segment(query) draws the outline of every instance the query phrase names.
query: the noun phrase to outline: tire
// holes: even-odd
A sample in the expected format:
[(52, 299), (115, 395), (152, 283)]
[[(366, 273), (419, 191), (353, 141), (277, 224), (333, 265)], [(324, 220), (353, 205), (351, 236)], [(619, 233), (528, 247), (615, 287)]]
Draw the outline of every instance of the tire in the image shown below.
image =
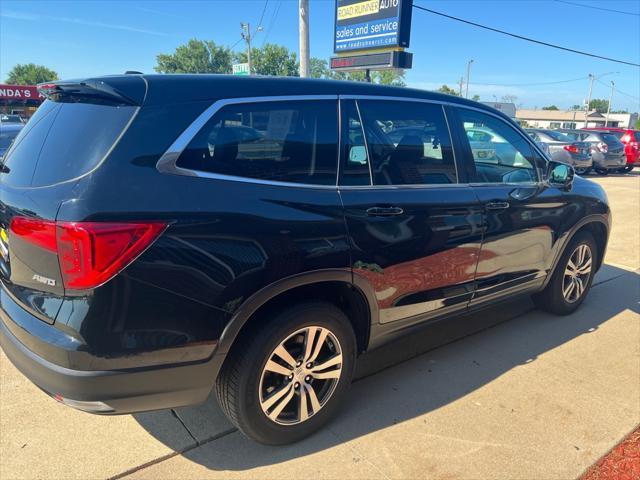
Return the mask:
[(609, 174), (609, 170), (607, 169), (599, 168), (595, 168), (596, 174), (597, 172), (600, 176), (601, 175), (605, 176)]
[[(282, 309), (261, 328), (249, 331), (235, 343), (216, 381), (216, 394), (222, 409), (233, 424), (248, 437), (261, 443), (275, 445), (292, 443), (310, 435), (318, 430), (333, 417), (348, 391), (352, 378), (356, 354), (356, 340), (351, 324), (343, 312), (330, 303), (320, 302), (309, 302)], [(283, 347), (291, 356), (288, 362), (276, 353), (276, 348), (281, 352)], [(316, 372), (311, 371), (328, 362), (334, 363)], [(307, 354), (306, 341), (311, 336), (310, 354)], [(299, 363), (302, 358), (316, 363)], [(341, 363), (334, 362), (341, 352)], [(317, 343), (323, 338), (322, 346), (318, 349)], [(308, 417), (304, 419), (303, 405)], [(286, 366), (296, 360), (293, 367)], [(331, 378), (316, 378), (325, 375)]]
[(627, 165), (621, 170), (625, 173), (628, 173), (632, 171), (634, 167), (633, 165)]
[(591, 170), (591, 167), (585, 167), (581, 168), (575, 168), (576, 175), (577, 174), (583, 176), (587, 175)]
[[(591, 287), (595, 273), (595, 266), (598, 265), (600, 253), (597, 249), (597, 245), (591, 233), (584, 231), (576, 234), (571, 240), (565, 249), (555, 269), (551, 279), (544, 290), (533, 296), (534, 302), (539, 309), (559, 315), (568, 315), (572, 313), (579, 307), (586, 297)], [(588, 277), (580, 274), (575, 275), (580, 281), (576, 280), (573, 290), (569, 284), (573, 282), (567, 276), (569, 260), (581, 270), (585, 268), (576, 262), (575, 256), (580, 248), (586, 247), (591, 259)], [(581, 294), (574, 295), (582, 288)], [(564, 291), (572, 290), (565, 296)]]

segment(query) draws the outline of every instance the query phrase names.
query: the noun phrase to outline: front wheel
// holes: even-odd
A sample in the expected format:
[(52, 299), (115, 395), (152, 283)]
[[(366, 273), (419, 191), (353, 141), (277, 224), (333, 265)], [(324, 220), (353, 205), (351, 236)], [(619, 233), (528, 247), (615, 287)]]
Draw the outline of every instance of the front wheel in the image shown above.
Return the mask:
[(578, 232), (570, 242), (566, 248), (556, 267), (551, 279), (543, 291), (533, 296), (537, 307), (543, 310), (560, 315), (567, 315), (573, 313), (585, 299), (592, 284), (599, 255), (594, 237), (588, 232)]
[(605, 168), (595, 168), (596, 174), (597, 172), (600, 176), (601, 175), (605, 176), (609, 174), (609, 170)]
[(627, 173), (631, 172), (633, 170), (634, 166), (632, 165), (626, 165), (622, 170), (622, 172)]
[(591, 167), (577, 167), (573, 170), (575, 170), (576, 174), (583, 176), (588, 174), (590, 172), (591, 168)]
[(216, 391), (220, 405), (229, 418), (246, 436), (264, 444), (284, 444), (297, 441), (315, 432), (332, 418), (351, 384), (356, 348), (355, 336), (349, 321), (343, 312), (331, 304), (322, 302), (300, 304), (281, 310), (262, 328), (247, 332), (232, 349), (216, 382)]

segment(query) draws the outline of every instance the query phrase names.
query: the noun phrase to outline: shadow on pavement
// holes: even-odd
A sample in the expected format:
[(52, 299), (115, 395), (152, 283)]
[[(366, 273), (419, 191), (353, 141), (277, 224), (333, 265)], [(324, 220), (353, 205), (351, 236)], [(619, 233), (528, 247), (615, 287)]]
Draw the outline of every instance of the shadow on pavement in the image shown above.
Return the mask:
[[(281, 447), (268, 447), (253, 442), (233, 430), (220, 411), (213, 396), (202, 406), (178, 409), (177, 414), (195, 438), (194, 445), (205, 445), (183, 452), (185, 457), (210, 469), (240, 471), (306, 456), (422, 415), (459, 399), (491, 382), (513, 368), (536, 360), (538, 356), (582, 335), (588, 335), (614, 316), (626, 310), (640, 313), (637, 294), (640, 289), (640, 275), (606, 264), (596, 278), (595, 287), (577, 313), (567, 317), (558, 317), (538, 312), (528, 315), (522, 315), (535, 309), (528, 297), (521, 297), (508, 303), (473, 314), (444, 320), (360, 358), (356, 373), (361, 379), (353, 385), (347, 403), (339, 416), (319, 433), (297, 444)], [(156, 430), (148, 415), (134, 417), (153, 436), (175, 450), (181, 449), (172, 439), (173, 432)], [(614, 293), (605, 284), (625, 274), (634, 285)], [(455, 341), (460, 335), (461, 327), (466, 329), (465, 338)], [(453, 342), (435, 349), (435, 344)], [(476, 335), (467, 334), (486, 330)]]

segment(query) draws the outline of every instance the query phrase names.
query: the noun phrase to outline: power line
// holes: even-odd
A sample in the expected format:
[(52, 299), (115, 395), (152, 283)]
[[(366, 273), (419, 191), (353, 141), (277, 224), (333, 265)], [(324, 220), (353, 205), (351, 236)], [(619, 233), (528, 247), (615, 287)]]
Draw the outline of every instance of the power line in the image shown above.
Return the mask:
[(271, 32), (282, 5), (283, 0), (280, 0), (273, 12), (272, 17), (270, 22), (263, 40), (262, 46), (264, 46)]
[[(618, 93), (626, 96), (636, 100), (636, 101), (640, 101), (640, 98), (622, 91), (621, 91), (614, 86), (614, 90)], [(608, 88), (611, 86), (601, 81), (596, 79), (596, 81), (602, 85), (608, 87)]]
[(553, 0), (560, 3), (586, 8), (617, 13), (626, 15), (635, 16), (640, 16), (640, 13), (629, 12), (612, 9), (577, 3), (569, 1), (561, 0)]
[(470, 21), (433, 10), (414, 4), (414, 8), (457, 21), (491, 31), (499, 33), (516, 38), (538, 44), (582, 55), (628, 65), (640, 67), (640, 64), (598, 55), (591, 53), (577, 50), (538, 40), (512, 33)]
[(555, 81), (547, 82), (529, 83), (513, 84), (486, 83), (482, 83), (472, 82), (470, 83), (471, 85), (490, 86), (513, 87), (518, 86), (532, 86), (549, 85), (566, 83), (573, 82), (586, 79), (590, 77), (586, 77), (581, 77), (572, 79)]
[(260, 19), (256, 28), (256, 33), (261, 26), (262, 28), (262, 22), (267, 8), (268, 2), (270, 0), (265, 0), (264, 6), (262, 11)]

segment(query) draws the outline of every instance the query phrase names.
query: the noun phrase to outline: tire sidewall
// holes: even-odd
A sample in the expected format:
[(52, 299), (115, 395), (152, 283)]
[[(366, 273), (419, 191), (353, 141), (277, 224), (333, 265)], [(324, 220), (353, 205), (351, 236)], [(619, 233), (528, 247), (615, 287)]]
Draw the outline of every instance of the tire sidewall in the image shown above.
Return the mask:
[[(350, 386), (355, 362), (356, 350), (355, 336), (347, 318), (340, 310), (328, 304), (319, 304), (315, 305), (303, 305), (289, 309), (276, 317), (266, 328), (255, 333), (263, 338), (254, 352), (249, 353), (248, 366), (241, 376), (239, 388), (239, 409), (242, 422), (241, 428), (246, 434), (263, 443), (272, 444), (284, 444), (294, 442), (307, 436), (319, 429), (335, 414)], [(320, 411), (304, 422), (296, 425), (283, 425), (277, 424), (268, 418), (261, 409), (259, 398), (260, 381), (263, 369), (274, 349), (292, 333), (307, 326), (319, 326), (327, 328), (336, 336), (341, 346), (343, 358), (342, 375), (330, 398)]]

